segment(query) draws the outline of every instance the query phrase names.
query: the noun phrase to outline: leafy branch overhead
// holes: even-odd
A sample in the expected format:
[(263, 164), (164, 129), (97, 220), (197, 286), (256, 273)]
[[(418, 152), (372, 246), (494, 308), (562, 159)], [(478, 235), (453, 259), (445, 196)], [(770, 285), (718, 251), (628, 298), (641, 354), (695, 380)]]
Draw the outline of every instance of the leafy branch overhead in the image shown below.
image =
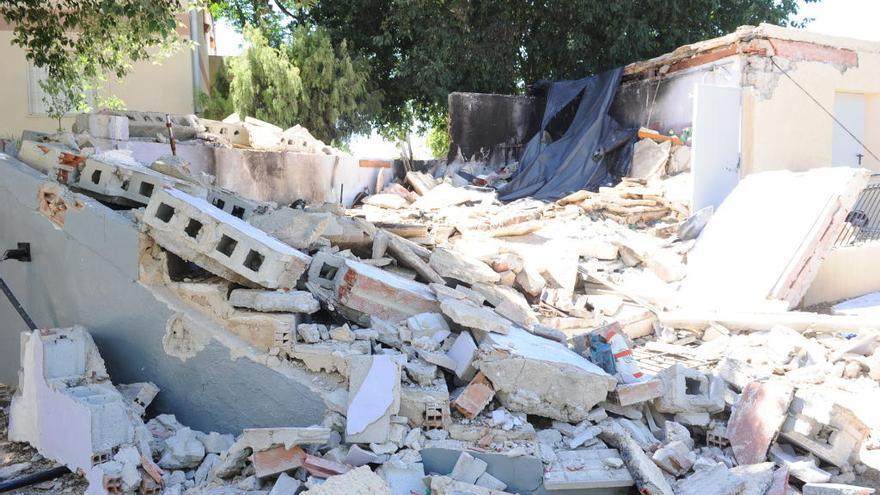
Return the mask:
[(13, 26), (12, 43), (23, 48), (27, 59), (35, 66), (45, 70), (51, 83), (43, 89), (57, 89), (56, 96), (78, 90), (78, 103), (84, 102), (84, 92), (110, 75), (123, 77), (130, 72), (133, 63), (142, 60), (160, 58), (171, 53), (185, 42), (178, 32), (177, 16), (186, 9), (179, 0), (62, 0), (56, 1), (34, 0), (3, 0), (0, 4), (0, 15)]

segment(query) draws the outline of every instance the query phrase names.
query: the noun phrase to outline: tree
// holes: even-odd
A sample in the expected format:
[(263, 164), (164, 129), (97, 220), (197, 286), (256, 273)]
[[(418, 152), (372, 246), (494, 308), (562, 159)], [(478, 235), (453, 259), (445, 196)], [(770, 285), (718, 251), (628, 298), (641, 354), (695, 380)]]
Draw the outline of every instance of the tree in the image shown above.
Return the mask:
[(378, 107), (378, 102), (366, 89), (368, 74), (365, 61), (351, 58), (344, 40), (334, 46), (325, 30), (302, 27), (295, 30), (290, 42), (274, 48), (260, 30), (248, 27), (244, 30), (250, 47), (243, 54), (232, 59), (216, 80), (210, 97), (202, 98), (207, 107), (204, 113), (208, 118), (222, 118), (233, 110), (244, 116), (252, 116), (286, 128), (298, 123), (308, 128), (313, 135), (326, 142), (342, 142), (354, 132), (368, 131), (371, 125), (365, 116)]
[[(512, 93), (522, 92), (528, 84), (540, 80), (579, 78), (627, 63), (660, 55), (681, 45), (731, 32), (741, 25), (765, 22), (786, 25), (798, 10), (798, 0), (658, 0), (647, 5), (641, 0), (619, 0), (600, 2), (589, 0), (384, 0), (315, 1), (313, 5), (301, 6), (298, 2), (278, 0), (292, 12), (291, 17), (274, 8), (272, 19), (283, 32), (288, 24), (317, 25), (327, 29), (336, 44), (345, 38), (352, 53), (370, 61), (369, 89), (383, 94), (383, 105), (371, 118), (389, 130), (407, 130), (414, 119), (436, 127), (445, 111), (449, 91)], [(228, 0), (255, 5), (260, 0)]]
[(130, 70), (133, 62), (169, 54), (183, 43), (176, 30), (177, 26), (176, 15), (185, 9), (179, 0), (66, 0), (56, 1), (34, 0), (3, 0), (0, 4), (0, 15), (13, 25), (12, 43), (23, 48), (27, 59), (35, 66), (46, 70), (48, 76), (43, 88), (49, 95), (45, 103), (56, 110), (63, 107), (66, 100), (74, 110), (85, 102), (85, 93), (110, 73), (123, 78)]

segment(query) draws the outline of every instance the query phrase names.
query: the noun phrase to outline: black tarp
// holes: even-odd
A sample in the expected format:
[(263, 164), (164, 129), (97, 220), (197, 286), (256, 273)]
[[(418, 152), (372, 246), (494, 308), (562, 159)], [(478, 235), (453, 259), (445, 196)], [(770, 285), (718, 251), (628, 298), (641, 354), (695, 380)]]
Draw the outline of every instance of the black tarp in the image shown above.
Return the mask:
[[(597, 190), (600, 186), (611, 185), (628, 173), (632, 157), (632, 145), (635, 141), (636, 129), (624, 129), (607, 113), (620, 84), (622, 67), (580, 80), (550, 82), (541, 128), (526, 145), (517, 171), (508, 183), (499, 190), (499, 198), (505, 202), (525, 197), (546, 200), (556, 200), (571, 192), (584, 189)], [(577, 109), (567, 128), (559, 138), (549, 143), (544, 143), (545, 135), (552, 123), (556, 126), (555, 117), (575, 103)]]

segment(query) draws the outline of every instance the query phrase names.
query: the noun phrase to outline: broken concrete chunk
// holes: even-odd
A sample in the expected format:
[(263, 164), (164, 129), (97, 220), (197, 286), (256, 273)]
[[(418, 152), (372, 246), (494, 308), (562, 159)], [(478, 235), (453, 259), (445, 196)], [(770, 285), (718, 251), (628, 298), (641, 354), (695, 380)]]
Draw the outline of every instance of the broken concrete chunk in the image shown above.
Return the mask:
[(302, 495), (391, 495), (390, 489), (387, 483), (380, 477), (371, 471), (368, 466), (362, 466), (340, 475), (330, 477), (323, 483), (302, 493)]
[(431, 495), (509, 495), (508, 492), (501, 491), (458, 481), (446, 476), (430, 476), (430, 490)]
[(619, 452), (614, 449), (592, 449), (588, 450), (561, 451), (556, 452), (557, 458), (546, 470), (544, 474), (544, 486), (548, 491), (563, 490), (584, 490), (608, 488), (623, 488), (633, 486), (635, 483), (628, 469), (626, 468)]
[(244, 429), (229, 451), (236, 451), (248, 448), (257, 451), (268, 449), (275, 445), (281, 445), (288, 448), (298, 445), (323, 445), (327, 443), (330, 437), (331, 429), (319, 426), (312, 426), (308, 427), (249, 428)]
[(487, 283), (494, 283), (499, 281), (500, 276), (485, 263), (477, 259), (471, 258), (449, 250), (444, 248), (435, 248), (430, 257), (429, 266), (435, 270), (438, 274), (445, 278), (451, 278), (468, 284), (472, 284), (480, 282)]
[(463, 330), (456, 338), (452, 345), (447, 352), (447, 356), (455, 362), (455, 366), (453, 370), (458, 378), (465, 380), (470, 380), (474, 372), (473, 362), (477, 351), (477, 346), (469, 332)]
[(310, 314), (315, 312), (321, 307), (318, 301), (309, 291), (271, 291), (251, 289), (234, 289), (229, 296), (229, 301), (233, 306), (253, 309), (257, 311), (266, 312), (303, 313)]
[(741, 465), (731, 468), (731, 472), (745, 481), (745, 486), (739, 495), (775, 495), (768, 490), (773, 482), (774, 474), (776, 467), (774, 463), (770, 462)]
[(287, 448), (282, 445), (278, 445), (267, 449), (254, 452), (253, 459), (253, 464), (257, 478), (264, 478), (284, 472), (290, 471), (303, 466), (305, 459), (308, 454), (301, 448), (296, 446)]
[(738, 495), (746, 483), (738, 476), (734, 474), (722, 463), (718, 463), (712, 466), (700, 469), (696, 471), (688, 477), (678, 481), (674, 492), (678, 495), (703, 495), (709, 493), (720, 495)]
[(505, 334), (509, 332), (512, 325), (508, 320), (499, 316), (489, 308), (475, 306), (469, 303), (453, 299), (442, 299), (440, 307), (444, 314), (458, 324), (466, 327), (487, 332), (493, 332)]
[(474, 484), (478, 486), (483, 487), (494, 490), (502, 491), (507, 488), (507, 484), (497, 478), (493, 476), (487, 472), (484, 472), (476, 481)]
[(662, 380), (664, 393), (654, 403), (658, 411), (666, 413), (684, 413), (701, 412), (716, 413), (724, 410), (725, 406), (723, 395), (724, 391), (724, 382), (719, 377), (712, 375), (706, 375), (677, 363), (657, 374), (657, 378)]
[(132, 384), (121, 384), (116, 386), (117, 390), (126, 398), (131, 408), (141, 416), (143, 416), (147, 407), (151, 404), (153, 400), (159, 392), (159, 388), (154, 384), (150, 382), (143, 382)]
[(385, 463), (375, 472), (380, 476), (388, 483), (392, 495), (410, 495), (413, 493), (421, 494), (425, 492), (426, 486), (423, 480), (425, 477), (424, 465), (420, 463), (404, 464), (406, 463), (393, 461)]
[(289, 476), (285, 473), (281, 473), (268, 495), (295, 495), (301, 486), (303, 484), (298, 480)]
[(405, 321), (412, 334), (412, 340), (422, 337), (428, 337), (437, 342), (442, 342), (451, 332), (448, 324), (441, 313), (420, 313), (409, 318)]
[(537, 415), (568, 422), (579, 422), (587, 418), (592, 408), (605, 399), (609, 391), (614, 389), (617, 381), (597, 366), (559, 343), (533, 335), (522, 329), (513, 327), (508, 335), (492, 333), (486, 334), (483, 343), (487, 350), (479, 352), (478, 367), (493, 384), (499, 401), (510, 411)]
[(668, 443), (663, 447), (654, 452), (652, 458), (655, 463), (664, 470), (674, 476), (680, 476), (688, 472), (694, 464), (696, 460), (696, 456), (687, 445), (680, 441), (673, 441)]
[(470, 484), (476, 484), (477, 479), (486, 472), (487, 463), (481, 459), (475, 458), (466, 452), (462, 452), (455, 464), (453, 469), (449, 476), (455, 480)]
[(356, 335), (347, 324), (341, 326), (332, 328), (329, 332), (330, 338), (336, 341), (345, 342), (354, 342), (356, 339)]
[(665, 171), (667, 160), (669, 159), (671, 147), (671, 141), (665, 141), (658, 143), (648, 137), (637, 141), (634, 147), (632, 163), (630, 170), (629, 176), (636, 178), (646, 178), (654, 176), (658, 176)]
[(546, 281), (540, 273), (530, 265), (525, 265), (521, 271), (515, 276), (516, 283), (527, 293), (535, 297), (539, 296), (546, 285)]
[(619, 451), (620, 455), (640, 492), (655, 495), (673, 495), (673, 490), (667, 481), (659, 467), (645, 453), (638, 444), (622, 426), (615, 421), (606, 420), (599, 424), (603, 429), (600, 438)]
[(419, 385), (425, 386), (429, 386), (434, 383), (437, 375), (437, 366), (429, 363), (421, 359), (417, 359), (407, 362), (404, 366), (407, 374), (411, 380)]
[(808, 483), (803, 486), (802, 491), (803, 495), (870, 495), (875, 493), (875, 489), (871, 488), (849, 485), (833, 483)]
[(832, 476), (829, 472), (825, 471), (817, 466), (816, 459), (811, 457), (800, 457), (795, 455), (791, 446), (787, 445), (774, 444), (771, 448), (769, 454), (770, 459), (777, 464), (788, 470), (790, 475), (806, 483), (826, 483), (830, 481)]
[(375, 355), (373, 356), (351, 356), (350, 362), (349, 404), (347, 409), (346, 438), (347, 443), (383, 443), (388, 441), (391, 431), (391, 417), (400, 411), (400, 385), (401, 373), (400, 366), (388, 355)]
[(184, 259), (191, 261), (220, 276), (250, 287), (285, 288), (293, 287), (309, 265), (311, 258), (235, 217), (215, 208), (204, 200), (173, 189), (159, 189), (153, 193), (144, 215), (144, 223), (149, 226), (148, 233), (159, 245)]
[(195, 433), (190, 428), (182, 428), (165, 441), (165, 449), (158, 463), (161, 468), (174, 470), (177, 469), (187, 469), (199, 466), (206, 454), (204, 446), (198, 439)]
[(782, 427), (780, 435), (787, 440), (809, 451), (818, 457), (839, 467), (847, 464), (854, 453), (858, 452), (869, 432), (868, 428), (852, 411), (824, 393), (821, 388), (800, 388), (796, 393)]
[(308, 249), (318, 242), (331, 220), (331, 214), (326, 212), (309, 212), (298, 209), (284, 207), (263, 215), (254, 215), (248, 218), (248, 222), (263, 231), (283, 242), (297, 249)]
[(614, 391), (609, 394), (609, 401), (617, 405), (626, 406), (649, 401), (660, 397), (664, 391), (662, 381), (657, 379), (650, 379), (636, 383), (628, 384), (621, 383), (617, 385)]
[(745, 386), (727, 424), (726, 432), (736, 459), (740, 464), (756, 464), (764, 461), (771, 443), (778, 433), (786, 416), (794, 391), (790, 385), (776, 381), (766, 383), (752, 382)]

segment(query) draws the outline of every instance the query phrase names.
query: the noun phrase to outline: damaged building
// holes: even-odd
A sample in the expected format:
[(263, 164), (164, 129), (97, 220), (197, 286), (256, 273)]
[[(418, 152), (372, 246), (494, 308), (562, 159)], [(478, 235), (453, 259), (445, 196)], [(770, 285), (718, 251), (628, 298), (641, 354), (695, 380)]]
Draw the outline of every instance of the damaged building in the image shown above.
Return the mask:
[[(73, 133), (25, 133), (15, 156), (0, 153), (0, 227), (5, 255), (0, 271), (13, 305), (1, 304), (0, 382), (18, 385), (8, 407), (8, 441), (28, 443), (45, 458), (79, 475), (86, 494), (410, 495), (597, 494), (871, 494), (880, 483), (880, 332), (880, 287), (869, 266), (850, 267), (838, 261), (858, 248), (868, 260), (878, 245), (870, 236), (877, 142), (875, 94), (880, 94), (880, 46), (762, 25), (579, 81), (551, 82), (545, 93), (527, 97), (450, 95), (451, 160), (395, 175), (391, 162), (363, 160), (324, 144), (299, 125), (286, 130), (248, 117), (215, 121), (142, 112), (100, 112), (78, 115)], [(861, 147), (841, 137), (823, 107), (845, 122)], [(32, 468), (16, 464), (0, 474), (10, 479)], [(481, 132), (481, 116), (498, 124)], [(859, 283), (841, 281), (857, 269)]]

